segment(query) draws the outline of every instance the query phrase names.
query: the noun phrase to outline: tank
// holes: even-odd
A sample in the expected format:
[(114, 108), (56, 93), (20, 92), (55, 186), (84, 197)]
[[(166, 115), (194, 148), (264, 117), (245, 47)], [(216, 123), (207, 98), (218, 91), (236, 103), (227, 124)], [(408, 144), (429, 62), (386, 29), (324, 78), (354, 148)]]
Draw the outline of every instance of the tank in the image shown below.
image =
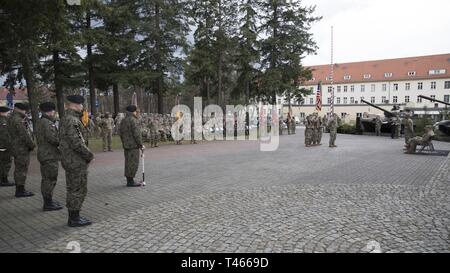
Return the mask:
[[(447, 136), (449, 136), (450, 138), (450, 120), (443, 120), (439, 122), (437, 122), (434, 126), (435, 128)], [(421, 95), (418, 96), (418, 97), (429, 101), (443, 104), (447, 106), (450, 106), (450, 103), (449, 103), (442, 101), (429, 97)]]

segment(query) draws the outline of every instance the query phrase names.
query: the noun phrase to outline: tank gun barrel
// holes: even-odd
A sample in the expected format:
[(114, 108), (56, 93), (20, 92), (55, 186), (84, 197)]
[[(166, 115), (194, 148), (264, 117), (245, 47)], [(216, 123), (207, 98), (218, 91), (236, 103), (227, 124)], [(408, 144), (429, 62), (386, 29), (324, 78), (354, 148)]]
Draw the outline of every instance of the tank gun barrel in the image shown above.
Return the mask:
[(388, 117), (392, 117), (396, 115), (391, 112), (380, 107), (368, 102), (364, 100), (360, 100), (364, 103), (368, 104), (368, 105), (377, 109), (384, 112), (385, 116)]
[(442, 101), (429, 97), (421, 95), (417, 96), (420, 98), (421, 98), (431, 101), (431, 102), (435, 102), (440, 103), (445, 105), (450, 106), (450, 103), (449, 103)]

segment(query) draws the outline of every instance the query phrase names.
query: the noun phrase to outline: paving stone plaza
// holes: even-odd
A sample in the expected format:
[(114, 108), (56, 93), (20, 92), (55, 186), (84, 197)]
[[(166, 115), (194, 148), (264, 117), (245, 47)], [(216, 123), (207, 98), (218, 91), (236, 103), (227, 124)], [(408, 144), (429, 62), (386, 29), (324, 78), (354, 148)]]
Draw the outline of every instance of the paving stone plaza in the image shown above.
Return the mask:
[[(76, 229), (67, 227), (67, 211), (42, 212), (39, 165), (34, 155), (26, 187), (37, 194), (33, 198), (16, 199), (12, 188), (0, 188), (0, 252), (70, 252), (70, 245), (76, 242), (82, 252), (238, 252), (274, 253), (296, 252), (450, 252), (450, 161), (448, 156), (405, 155), (402, 150), (404, 139), (393, 140), (385, 137), (338, 135), (336, 150), (325, 145), (309, 148), (304, 147), (304, 131), (298, 128), (297, 135), (281, 136), (279, 149), (274, 152), (261, 152), (257, 142), (246, 141), (220, 142), (206, 142), (196, 145), (165, 145), (156, 149), (146, 149), (146, 166), (147, 187), (127, 189), (123, 175), (123, 151), (97, 154), (89, 173), (89, 192), (81, 213), (94, 222), (92, 226)], [(54, 199), (65, 203), (65, 187), (64, 172), (61, 167)], [(434, 142), (435, 150), (450, 150), (450, 143)], [(323, 143), (328, 143), (328, 135), (324, 134)]]

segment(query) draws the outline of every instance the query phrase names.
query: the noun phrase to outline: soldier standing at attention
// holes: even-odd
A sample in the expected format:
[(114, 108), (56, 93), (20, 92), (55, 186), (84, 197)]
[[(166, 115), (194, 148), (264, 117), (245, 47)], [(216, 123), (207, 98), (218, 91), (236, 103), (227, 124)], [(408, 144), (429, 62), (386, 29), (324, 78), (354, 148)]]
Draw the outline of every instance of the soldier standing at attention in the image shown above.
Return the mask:
[(29, 109), (29, 104), (16, 103), (13, 113), (8, 122), (8, 129), (10, 136), (12, 152), (15, 167), (14, 174), (14, 178), (16, 185), (16, 191), (15, 196), (19, 198), (22, 197), (29, 197), (34, 196), (34, 194), (25, 190), (26, 179), (30, 161), (30, 154), (34, 149), (35, 147), (26, 114)]
[(377, 116), (375, 122), (375, 126), (376, 136), (381, 136), (381, 128), (382, 124), (380, 116)]
[(106, 152), (107, 150), (106, 151), (107, 147), (109, 152), (112, 152), (112, 134), (114, 126), (114, 119), (111, 118), (109, 113), (106, 113), (101, 121), (100, 125), (102, 137), (103, 147), (103, 151)]
[(40, 169), (42, 178), (41, 183), (41, 190), (44, 202), (43, 211), (53, 211), (62, 209), (62, 206), (57, 202), (53, 202), (53, 191), (57, 182), (59, 163), (60, 158), (58, 129), (56, 125), (55, 112), (56, 107), (54, 103), (50, 102), (46, 102), (39, 105), (42, 115), (37, 125), (37, 132), (38, 152), (37, 157), (40, 164)]
[(125, 176), (127, 180), (127, 187), (140, 187), (141, 183), (134, 182), (134, 178), (138, 170), (139, 164), (139, 155), (140, 150), (144, 151), (145, 147), (143, 144), (141, 130), (139, 127), (139, 123), (138, 119), (137, 108), (134, 104), (126, 108), (127, 111), (126, 116), (121, 122), (119, 133), (122, 143), (124, 151), (125, 161)]
[(324, 119), (320, 117), (318, 117), (319, 126), (318, 135), (318, 145), (322, 145), (321, 144), (323, 133), (323, 129), (324, 125), (323, 121)]
[(312, 121), (312, 115), (308, 115), (306, 118), (305, 123), (305, 145), (306, 147), (310, 147), (312, 143), (313, 128)]
[(329, 121), (328, 122), (328, 127), (330, 131), (330, 136), (329, 147), (332, 148), (336, 148), (337, 146), (335, 144), (337, 134), (338, 122), (337, 114), (333, 113)]
[(65, 170), (67, 191), (67, 206), (69, 215), (68, 226), (75, 227), (90, 225), (92, 222), (80, 216), (80, 211), (87, 193), (87, 180), (89, 163), (94, 159), (94, 155), (87, 146), (85, 140), (88, 135), (83, 135), (83, 124), (81, 121), (84, 99), (82, 96), (77, 95), (67, 96), (68, 102), (66, 106), (66, 111), (64, 116), (61, 120), (59, 129), (60, 149), (62, 155), (61, 160), (62, 165)]
[(8, 130), (8, 114), (10, 110), (8, 107), (1, 106), (0, 109), (0, 186), (3, 187), (14, 186), (15, 184), (9, 182), (8, 177), (9, 172), (11, 168), (11, 162), (12, 164), (10, 146), (11, 145)]
[(157, 121), (153, 116), (150, 121), (149, 125), (151, 140), (151, 148), (156, 147), (154, 148), (158, 147), (159, 131), (158, 133), (157, 123), (156, 125)]
[(414, 138), (414, 127), (413, 122), (411, 118), (410, 114), (406, 114), (405, 121), (404, 119), (405, 140), (405, 144), (408, 144), (409, 139)]

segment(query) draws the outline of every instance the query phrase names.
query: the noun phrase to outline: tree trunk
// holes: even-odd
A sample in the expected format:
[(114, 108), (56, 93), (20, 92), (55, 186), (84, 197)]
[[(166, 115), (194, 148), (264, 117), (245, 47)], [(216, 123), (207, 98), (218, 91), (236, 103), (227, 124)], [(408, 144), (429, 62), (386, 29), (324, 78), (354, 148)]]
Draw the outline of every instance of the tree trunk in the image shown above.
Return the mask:
[(53, 54), (53, 58), (54, 74), (55, 94), (56, 92), (57, 107), (59, 116), (61, 119), (64, 115), (64, 98), (63, 87), (60, 78), (61, 77), (60, 64), (59, 51), (54, 49)]
[(222, 46), (225, 38), (223, 34), (222, 19), (222, 1), (220, 0), (218, 1), (219, 9), (219, 14), (218, 18), (219, 28), (218, 33), (219, 31), (218, 40), (219, 46), (218, 67), (218, 105), (220, 105), (224, 110), (225, 108), (225, 100), (224, 91), (222, 85), (222, 81), (223, 59), (223, 50)]
[(32, 58), (30, 55), (31, 50), (27, 48), (24, 48), (22, 54), (22, 61), (21, 61), (23, 69), (23, 73), (26, 83), (28, 97), (31, 109), (33, 129), (33, 134), (36, 135), (37, 133), (37, 121), (39, 117), (38, 110), (38, 104), (35, 83)]
[[(96, 93), (94, 79), (94, 71), (92, 61), (92, 43), (89, 41), (87, 45), (87, 59), (88, 63), (89, 85), (90, 101), (91, 109), (91, 113), (94, 117), (95, 116), (97, 115), (97, 111), (96, 102), (97, 98)], [(89, 10), (87, 11), (86, 20), (86, 24), (87, 22), (86, 28), (89, 29), (91, 28), (91, 15)]]
[(120, 105), (119, 88), (118, 83), (114, 83), (113, 85), (113, 89), (114, 111), (114, 115), (117, 115), (120, 111)]
[(160, 7), (158, 3), (156, 3), (155, 6), (155, 27), (156, 31), (155, 46), (156, 54), (155, 58), (157, 74), (156, 84), (156, 88), (155, 93), (157, 94), (158, 100), (158, 113), (162, 114), (164, 110), (163, 99), (163, 73), (162, 69), (161, 46), (161, 40), (160, 17)]
[[(273, 33), (273, 41), (277, 41), (278, 35), (278, 7), (277, 2), (273, 3), (273, 23), (272, 27)], [(276, 66), (276, 61), (278, 57), (276, 53), (276, 46), (272, 45), (271, 60), (270, 67), (271, 69), (275, 69), (277, 65)], [(273, 90), (272, 99), (272, 105), (276, 105), (276, 99), (278, 91), (279, 90)]]

